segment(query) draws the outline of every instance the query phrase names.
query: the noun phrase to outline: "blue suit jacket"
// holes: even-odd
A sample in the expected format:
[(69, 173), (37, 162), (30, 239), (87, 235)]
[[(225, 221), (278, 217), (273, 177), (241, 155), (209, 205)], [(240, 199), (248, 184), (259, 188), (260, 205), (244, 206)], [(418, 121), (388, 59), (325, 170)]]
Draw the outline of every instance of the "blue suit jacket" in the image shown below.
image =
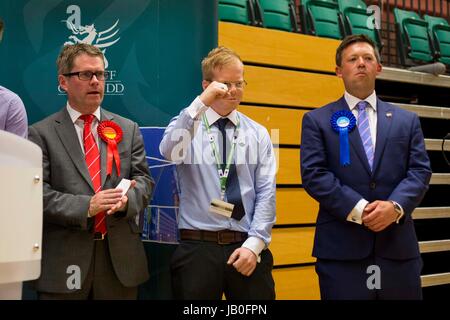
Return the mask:
[[(344, 167), (340, 165), (339, 134), (332, 130), (330, 119), (334, 112), (341, 110), (350, 110), (343, 97), (337, 101), (305, 114), (302, 125), (301, 168), (303, 186), (310, 195), (320, 203), (313, 252), (313, 256), (324, 259), (348, 260), (365, 258), (371, 254), (391, 259), (407, 259), (419, 256), (418, 245), (411, 214), (422, 199), (427, 189), (431, 174), (430, 164), (425, 148), (423, 135), (417, 115), (377, 99), (377, 135), (373, 168), (371, 172), (357, 127), (349, 134), (350, 148), (350, 165)], [(377, 200), (392, 200), (397, 202), (404, 208), (405, 216), (401, 224), (394, 223), (379, 233), (372, 232), (365, 226), (346, 221), (347, 216), (362, 197), (370, 202)]]

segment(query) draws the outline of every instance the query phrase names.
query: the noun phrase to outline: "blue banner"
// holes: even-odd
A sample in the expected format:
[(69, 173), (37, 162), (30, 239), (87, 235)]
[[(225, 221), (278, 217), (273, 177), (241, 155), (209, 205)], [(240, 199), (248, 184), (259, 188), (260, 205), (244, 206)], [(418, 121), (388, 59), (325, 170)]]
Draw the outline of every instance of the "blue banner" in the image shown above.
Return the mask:
[(109, 78), (105, 85), (104, 108), (135, 121), (141, 126), (164, 126), (201, 91), (201, 60), (217, 43), (217, 16), (215, 1), (193, 0), (186, 1), (172, 0), (9, 0), (1, 0), (0, 5), (0, 15), (5, 23), (4, 35), (0, 47), (0, 84), (17, 93), (24, 102), (31, 124), (61, 109), (66, 104), (66, 95), (58, 86), (56, 66), (56, 60), (63, 44), (84, 42), (98, 46), (104, 53)]
[(143, 219), (143, 240), (167, 243), (176, 243), (178, 240), (178, 227), (177, 223), (178, 219), (179, 193), (176, 170), (174, 164), (169, 161), (165, 160), (159, 151), (159, 146), (165, 128), (149, 127), (145, 127), (140, 129), (143, 135), (147, 159), (151, 173), (155, 183), (150, 204), (145, 211)]

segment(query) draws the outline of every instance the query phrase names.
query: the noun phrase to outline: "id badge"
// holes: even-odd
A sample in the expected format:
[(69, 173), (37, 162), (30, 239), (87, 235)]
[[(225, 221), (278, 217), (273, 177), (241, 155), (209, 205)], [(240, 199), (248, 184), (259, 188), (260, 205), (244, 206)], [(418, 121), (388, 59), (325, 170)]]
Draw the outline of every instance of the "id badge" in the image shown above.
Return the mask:
[(227, 217), (230, 218), (232, 214), (234, 206), (233, 204), (217, 199), (213, 199), (211, 202), (209, 210), (210, 212), (222, 215)]

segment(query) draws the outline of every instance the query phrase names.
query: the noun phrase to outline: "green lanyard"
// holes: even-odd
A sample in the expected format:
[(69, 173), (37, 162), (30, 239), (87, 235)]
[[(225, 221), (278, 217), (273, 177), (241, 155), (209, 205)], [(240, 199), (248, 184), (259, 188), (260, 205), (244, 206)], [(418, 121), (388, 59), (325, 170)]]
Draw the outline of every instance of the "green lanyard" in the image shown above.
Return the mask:
[(228, 177), (229, 171), (236, 147), (237, 139), (239, 133), (240, 123), (240, 119), (237, 114), (237, 121), (236, 128), (233, 135), (233, 139), (230, 151), (226, 163), (225, 168), (223, 171), (220, 162), (218, 149), (215, 143), (215, 138), (211, 132), (209, 123), (205, 114), (203, 114), (202, 117), (203, 122), (206, 128), (210, 144), (216, 161), (217, 169), (219, 177), (221, 190), (221, 200), (223, 200), (225, 195), (226, 187), (226, 182)]

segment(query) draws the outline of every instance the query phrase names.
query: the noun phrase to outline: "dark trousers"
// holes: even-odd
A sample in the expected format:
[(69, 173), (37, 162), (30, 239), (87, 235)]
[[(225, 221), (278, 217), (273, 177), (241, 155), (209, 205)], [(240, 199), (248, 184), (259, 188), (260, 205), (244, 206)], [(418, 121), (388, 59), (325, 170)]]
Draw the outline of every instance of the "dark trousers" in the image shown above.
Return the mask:
[(108, 240), (106, 239), (101, 241), (95, 241), (93, 257), (89, 270), (84, 282), (81, 286), (81, 289), (68, 293), (55, 293), (39, 292), (38, 296), (40, 300), (109, 300), (118, 299), (135, 300), (137, 297), (137, 287), (124, 287), (115, 274), (109, 251)]
[(407, 300), (422, 300), (422, 293), (420, 275), (422, 267), (422, 260), (420, 257), (407, 260), (392, 260), (374, 256), (360, 260), (343, 261), (322, 259), (317, 259), (316, 267), (316, 271), (319, 277), (321, 299), (326, 300)]
[(271, 253), (268, 249), (261, 252), (261, 262), (257, 266), (251, 276), (248, 277), (241, 274), (231, 265), (227, 265), (227, 260), (234, 250), (240, 247), (242, 243), (222, 245), (213, 242), (185, 240), (180, 242), (172, 257), (171, 262), (172, 288), (175, 299), (188, 299), (221, 300), (224, 293), (227, 300), (256, 299), (266, 300), (275, 299), (274, 282), (272, 276), (273, 258)]

